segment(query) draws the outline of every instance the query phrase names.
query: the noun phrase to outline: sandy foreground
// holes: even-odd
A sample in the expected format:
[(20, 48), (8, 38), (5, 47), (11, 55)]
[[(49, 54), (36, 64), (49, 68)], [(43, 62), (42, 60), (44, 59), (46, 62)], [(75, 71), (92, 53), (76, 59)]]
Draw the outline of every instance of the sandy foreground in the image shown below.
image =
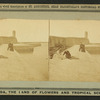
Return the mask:
[(57, 56), (50, 60), (49, 67), (49, 80), (52, 81), (76, 81), (91, 82), (100, 82), (100, 55), (95, 55), (95, 56), (90, 54), (87, 52), (85, 53), (79, 52), (79, 46), (74, 46), (70, 48), (69, 49), (69, 50), (71, 54), (71, 55), (75, 57), (75, 59), (64, 59), (62, 60), (58, 58), (60, 57), (57, 57)]
[(0, 80), (15, 81), (44, 81), (48, 80), (48, 47), (47, 43), (42, 43), (42, 45), (38, 47), (35, 47), (33, 54), (19, 54), (18, 52), (14, 51), (15, 52), (7, 51), (7, 45), (1, 45), (0, 48), (0, 56), (1, 54), (0, 61)]

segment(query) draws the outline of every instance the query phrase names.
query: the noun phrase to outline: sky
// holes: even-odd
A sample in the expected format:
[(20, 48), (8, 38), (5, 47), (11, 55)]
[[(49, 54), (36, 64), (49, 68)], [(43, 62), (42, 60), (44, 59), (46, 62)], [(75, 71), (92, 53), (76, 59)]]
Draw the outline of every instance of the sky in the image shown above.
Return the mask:
[(16, 35), (18, 42), (48, 42), (48, 20), (30, 20), (26, 19), (28, 20), (18, 19), (0, 19), (0, 36), (12, 36), (12, 31), (14, 30), (16, 31)]
[(93, 43), (100, 43), (100, 21), (98, 20), (51, 20), (50, 23), (50, 35), (54, 36), (69, 37), (83, 37), (85, 36), (85, 32), (88, 32), (88, 37), (90, 42)]
[(0, 19), (0, 36), (12, 36), (12, 31), (14, 30), (16, 31), (16, 35), (18, 42), (48, 42), (48, 38), (49, 34), (53, 36), (70, 37), (84, 37), (86, 31), (87, 33), (88, 31), (88, 37), (91, 43), (100, 43), (100, 21), (98, 20), (50, 20), (50, 34), (49, 31), (49, 20), (31, 20), (25, 19), (27, 20), (23, 19)]

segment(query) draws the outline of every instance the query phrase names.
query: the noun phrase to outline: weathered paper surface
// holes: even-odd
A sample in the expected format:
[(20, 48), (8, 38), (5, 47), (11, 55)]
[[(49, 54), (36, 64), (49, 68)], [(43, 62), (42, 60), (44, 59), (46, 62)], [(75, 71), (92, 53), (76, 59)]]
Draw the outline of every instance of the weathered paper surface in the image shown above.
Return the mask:
[(99, 19), (100, 13), (100, 5), (65, 5), (61, 4), (61, 5), (54, 4), (51, 5), (47, 4), (43, 5), (39, 4), (1, 4), (0, 7), (0, 95), (93, 95), (97, 96), (100, 95), (100, 88), (99, 84), (100, 80), (99, 75), (100, 73), (99, 69), (100, 63), (100, 38), (99, 40), (100, 34), (100, 17)]

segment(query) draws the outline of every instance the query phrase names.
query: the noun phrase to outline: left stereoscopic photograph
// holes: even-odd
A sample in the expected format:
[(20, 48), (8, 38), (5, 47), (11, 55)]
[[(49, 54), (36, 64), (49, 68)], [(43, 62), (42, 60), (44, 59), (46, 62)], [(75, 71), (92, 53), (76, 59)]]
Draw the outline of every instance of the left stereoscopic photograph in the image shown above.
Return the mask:
[(48, 79), (48, 21), (46, 20), (35, 20), (17, 19), (0, 19), (0, 80), (3, 81), (41, 81), (47, 81)]

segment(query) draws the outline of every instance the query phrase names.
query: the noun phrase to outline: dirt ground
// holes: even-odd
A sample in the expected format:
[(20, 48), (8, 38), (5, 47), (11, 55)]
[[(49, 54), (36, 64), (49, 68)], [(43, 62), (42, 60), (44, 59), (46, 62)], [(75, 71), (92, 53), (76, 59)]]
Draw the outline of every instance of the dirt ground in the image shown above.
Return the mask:
[[(0, 48), (0, 56), (1, 54), (0, 61), (0, 80), (13, 81), (47, 81), (48, 79), (48, 64), (47, 53), (48, 48), (47, 43), (44, 43), (40, 46), (35, 48), (33, 54), (20, 54), (15, 51), (14, 52), (8, 51), (7, 50), (7, 45), (1, 45)], [(40, 53), (41, 56), (41, 51), (42, 53), (42, 57), (40, 56), (38, 56)]]
[(70, 51), (71, 55), (75, 57), (76, 58), (78, 59), (62, 59), (64, 60), (58, 59), (60, 58), (56, 56), (55, 58), (51, 59), (49, 65), (50, 63), (49, 70), (49, 76), (50, 74), (49, 80), (52, 81), (77, 81), (82, 82), (80, 81), (85, 82), (100, 82), (100, 55), (92, 55), (87, 52), (83, 53), (84, 52), (79, 52), (78, 48), (79, 48), (78, 46), (74, 46), (68, 49)]

